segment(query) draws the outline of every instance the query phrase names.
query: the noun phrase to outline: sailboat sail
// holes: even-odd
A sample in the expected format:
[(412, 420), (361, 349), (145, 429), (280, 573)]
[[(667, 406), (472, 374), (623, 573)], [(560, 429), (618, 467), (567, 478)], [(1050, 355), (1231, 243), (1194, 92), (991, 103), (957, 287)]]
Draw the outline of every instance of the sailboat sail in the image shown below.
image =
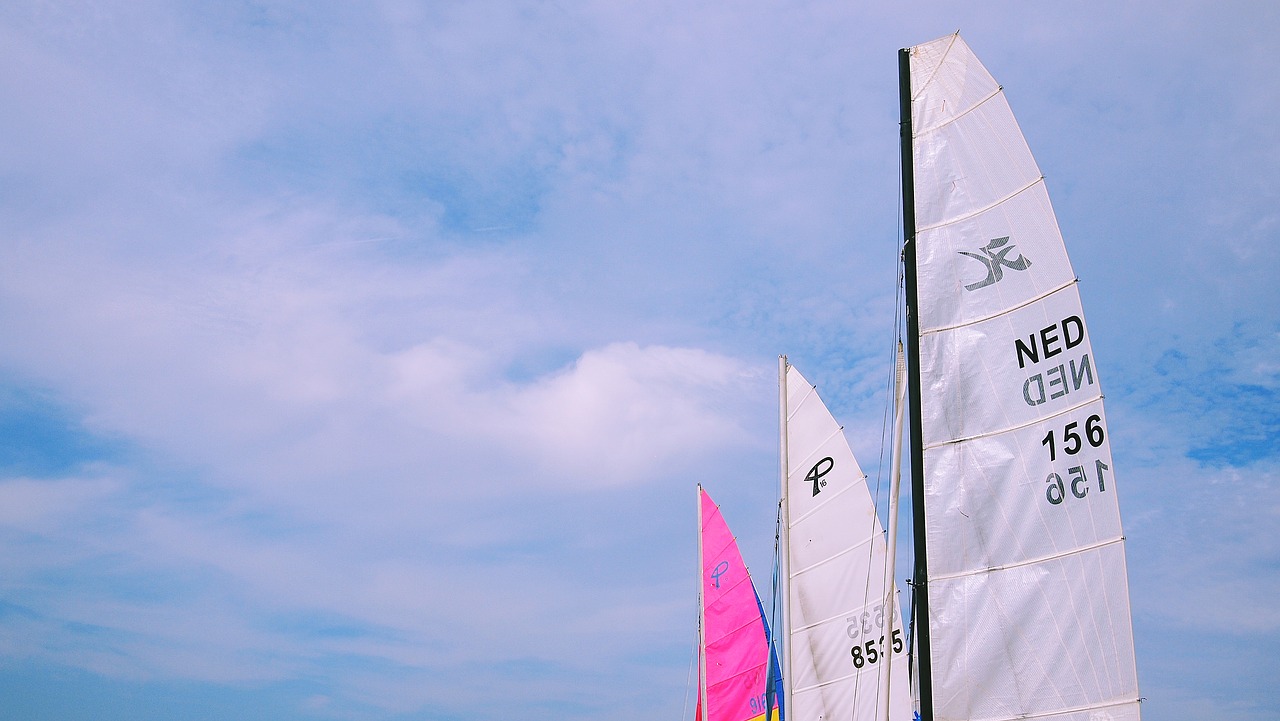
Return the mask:
[(999, 86), (957, 34), (909, 49), (911, 154), (914, 177), (920, 406), (933, 708), (937, 719), (1138, 719), (1138, 694), (1123, 543), (1109, 435), (1096, 366), (1075, 280), (1042, 177)]
[(735, 540), (718, 508), (703, 488), (699, 487), (699, 504), (701, 575), (700, 601), (701, 633), (699, 660), (699, 693), (697, 718), (712, 721), (764, 721), (768, 709), (772, 706), (771, 719), (778, 720), (778, 703), (770, 704), (770, 673), (778, 664), (771, 663), (771, 648), (761, 605)]
[(891, 614), (886, 613), (885, 565), (887, 561), (884, 534), (863, 474), (839, 426), (823, 404), (813, 386), (783, 360), (785, 486), (783, 496), (788, 586), (786, 610), (789, 632), (785, 652), (789, 661), (785, 668), (790, 689), (788, 712), (794, 718), (866, 721), (876, 718), (881, 673), (890, 673), (889, 720), (906, 721), (911, 715), (905, 635), (895, 594)]

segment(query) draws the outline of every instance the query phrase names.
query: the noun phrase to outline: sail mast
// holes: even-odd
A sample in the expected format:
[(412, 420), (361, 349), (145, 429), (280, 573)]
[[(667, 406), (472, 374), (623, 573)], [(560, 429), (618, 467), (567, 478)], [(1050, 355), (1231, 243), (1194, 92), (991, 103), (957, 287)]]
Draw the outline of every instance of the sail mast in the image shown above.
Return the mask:
[[(898, 521), (898, 510), (902, 461), (901, 454), (904, 419), (905, 367), (902, 342), (898, 342), (896, 357), (894, 393), (895, 420), (892, 450), (893, 466), (890, 485), (887, 524), (887, 548), (885, 556), (884, 594), (885, 624), (887, 645), (891, 654), (896, 608), (896, 589), (894, 578)], [(881, 670), (878, 698), (879, 703), (877, 721), (889, 720), (890, 664)]]
[(916, 272), (916, 237), (910, 63), (910, 48), (899, 49), (900, 140), (904, 243), (902, 254), (906, 303), (909, 408), (911, 436), (910, 449), (914, 554), (913, 589), (918, 610), (913, 635), (917, 647), (916, 672), (919, 683), (920, 721), (933, 721), (933, 708), (930, 652), (924, 492), (919, 333), (919, 311)]
[(699, 580), (697, 597), (698, 613), (698, 685), (699, 703), (702, 710), (700, 721), (705, 721), (708, 717), (706, 663), (706, 617), (705, 600), (703, 591), (702, 572), (704, 567), (703, 518), (702, 499), (703, 495), (701, 485), (697, 483), (697, 524)]
[(780, 587), (782, 628), (778, 635), (783, 645), (782, 664), (783, 694), (783, 709), (794, 709), (793, 696), (791, 619), (789, 606), (790, 594), (789, 533), (790, 518), (787, 488), (789, 472), (787, 371), (789, 362), (784, 354), (779, 359), (780, 455), (780, 512), (782, 516), (780, 526), (780, 546), (778, 552), (781, 583)]

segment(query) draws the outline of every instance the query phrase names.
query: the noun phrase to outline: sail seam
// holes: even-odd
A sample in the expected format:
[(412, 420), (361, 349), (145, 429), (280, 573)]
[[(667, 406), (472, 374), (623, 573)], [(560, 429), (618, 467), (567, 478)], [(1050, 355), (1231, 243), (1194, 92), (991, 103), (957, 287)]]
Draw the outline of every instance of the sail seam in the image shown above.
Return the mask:
[(1100, 394), (1096, 396), (1053, 413), (1035, 418), (1025, 423), (975, 435), (949, 440), (934, 443), (924, 446), (924, 450), (932, 450), (936, 448), (968, 442), (974, 440), (1005, 434), (1038, 424), (1072, 412), (1089, 405), (1103, 400), (1104, 396)]
[(1120, 535), (1114, 538), (1094, 543), (1089, 545), (1055, 554), (1002, 565), (949, 574), (940, 574), (929, 578), (930, 583), (984, 574), (996, 571), (1005, 570), (1041, 563), (1083, 553), (1125, 541), (1124, 536)]
[(974, 111), (993, 98), (1001, 94), (1003, 89), (999, 84), (995, 90), (972, 105), (968, 108), (943, 122), (925, 129), (921, 129), (913, 133), (913, 138), (919, 138), (923, 136), (937, 131), (961, 119), (970, 113)]
[(1141, 697), (1135, 697), (1089, 705), (1031, 714), (1021, 714), (1014, 716), (991, 717), (977, 721), (1021, 721), (1027, 719), (1031, 719), (1070, 714), (1097, 709), (1108, 708), (1140, 703)]
[(1041, 294), (1016, 305), (991, 314), (967, 321), (947, 326), (940, 326), (935, 328), (923, 329), (920, 332), (921, 337), (927, 335), (956, 329), (984, 322), (1013, 312), (1044, 299), (1078, 283), (1079, 278), (1074, 278)]
[(1042, 174), (1033, 180), (1014, 191), (985, 206), (956, 217), (917, 229), (917, 234), (927, 232), (960, 222), (994, 209), (1043, 182), (1045, 178)]

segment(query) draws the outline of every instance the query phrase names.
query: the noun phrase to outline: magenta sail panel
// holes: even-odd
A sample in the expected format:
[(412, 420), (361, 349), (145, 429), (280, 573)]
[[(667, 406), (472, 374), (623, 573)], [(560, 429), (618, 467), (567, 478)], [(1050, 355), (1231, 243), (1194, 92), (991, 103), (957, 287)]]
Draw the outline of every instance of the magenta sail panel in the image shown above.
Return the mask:
[(701, 580), (704, 614), (706, 709), (699, 717), (709, 721), (751, 721), (764, 718), (766, 709), (766, 687), (769, 669), (769, 645), (757, 595), (736, 543), (719, 510), (705, 490), (701, 490), (702, 576)]

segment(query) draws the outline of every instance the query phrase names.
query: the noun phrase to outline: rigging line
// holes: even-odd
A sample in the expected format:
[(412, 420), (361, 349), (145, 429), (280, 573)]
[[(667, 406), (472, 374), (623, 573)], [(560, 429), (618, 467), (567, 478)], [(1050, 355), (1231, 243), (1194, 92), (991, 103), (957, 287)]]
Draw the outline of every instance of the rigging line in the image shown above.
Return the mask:
[[(880, 495), (885, 466), (886, 452), (886, 436), (894, 409), (895, 398), (896, 364), (897, 357), (896, 344), (890, 344), (892, 350), (890, 368), (886, 385), (885, 400), (883, 406), (881, 435), (875, 489), (872, 495), (877, 514), (871, 519), (872, 529), (878, 519), (878, 511), (881, 499)], [(896, 335), (897, 317), (897, 295), (895, 291), (895, 326), (892, 330)], [(890, 449), (890, 460), (893, 453)]]
[[(886, 437), (894, 402), (894, 386), (896, 375), (896, 344), (891, 343), (890, 347), (894, 349), (891, 353), (890, 369), (887, 382), (881, 432), (876, 483), (876, 492), (874, 496), (877, 508), (879, 504), (879, 491), (885, 463)], [(901, 274), (899, 273), (898, 283), (895, 289), (894, 315), (894, 326), (891, 332), (897, 335), (897, 323), (900, 311), (898, 302), (901, 285)], [(895, 248), (895, 257), (900, 254), (899, 245), (900, 234), (895, 230), (894, 236)], [(899, 182), (898, 224), (901, 228), (901, 181)], [(895, 262), (895, 267), (900, 267), (901, 263)]]
[[(697, 663), (699, 639), (700, 632), (695, 634), (693, 649), (690, 660), (689, 670), (687, 674), (686, 683), (686, 690), (684, 696), (684, 705), (681, 717), (683, 719), (688, 718), (687, 714), (688, 708), (689, 693), (692, 686), (693, 670)], [(701, 622), (699, 617), (698, 626)]]
[[(870, 606), (873, 593), (873, 571), (878, 571), (877, 581), (881, 581), (885, 578), (886, 564), (893, 563), (886, 552), (881, 554), (883, 563), (877, 564), (874, 557), (876, 552), (875, 538), (879, 536), (883, 542), (886, 538), (886, 530), (882, 525), (878, 532), (882, 484), (885, 462), (885, 436), (888, 428), (896, 394), (896, 348), (888, 382), (882, 425), (880, 450), (875, 488), (871, 496), (873, 503), (873, 512), (868, 520), (864, 535), (870, 537), (866, 544), (866, 567), (869, 572), (865, 575), (861, 609)], [(863, 690), (860, 676), (853, 689), (853, 708), (857, 709), (858, 697)], [(880, 688), (877, 682), (872, 701), (878, 705)], [(878, 594), (881, 604), (888, 590), (881, 588)]]
[[(858, 546), (865, 545), (867, 575), (864, 580), (861, 609), (868, 608), (872, 602), (872, 571), (879, 571), (874, 586), (884, 593), (876, 593), (877, 600), (884, 604), (883, 598), (888, 595), (888, 590), (881, 587), (889, 565), (895, 561), (886, 552), (882, 552), (882, 562), (877, 564), (874, 557), (877, 549), (875, 542), (877, 536), (883, 543), (887, 537), (887, 531), (880, 523), (879, 511), (886, 463), (886, 437), (896, 401), (897, 343), (891, 343), (889, 347), (894, 348), (886, 390), (875, 486), (874, 491), (864, 482), (873, 503), (873, 512), (867, 522), (868, 527), (864, 536), (867, 540), (860, 542)], [(899, 231), (903, 228), (902, 219), (903, 207), (901, 202), (897, 203), (898, 222), (892, 236), (895, 240), (894, 251), (896, 260), (894, 264), (899, 270), (894, 295), (894, 322), (890, 332), (896, 336), (895, 340), (901, 341), (902, 295), (904, 284), (900, 259), (904, 235)], [(861, 680), (853, 685), (853, 708), (857, 709), (859, 693), (869, 693), (862, 690)], [(900, 201), (902, 193), (902, 168), (899, 164), (899, 181), (897, 185)], [(872, 701), (878, 704), (880, 688), (877, 682)], [(856, 546), (837, 555), (857, 550)], [(827, 619), (809, 627), (833, 620)], [(827, 559), (806, 570), (831, 560)], [(890, 464), (894, 453), (890, 448)], [(891, 603), (898, 602), (895, 594)]]
[(878, 510), (880, 499), (879, 495), (885, 462), (886, 442), (885, 436), (889, 426), (889, 420), (892, 409), (892, 399), (894, 395), (894, 383), (896, 366), (892, 364), (887, 385), (886, 399), (883, 407), (882, 424), (876, 481), (876, 489), (873, 497)]
[(943, 332), (977, 324), (1009, 314), (1038, 301), (1046, 298), (1079, 283), (1079, 279), (1074, 277), (1072, 279), (1011, 307), (977, 318), (952, 325), (920, 330), (921, 336)]
[(915, 584), (908, 579), (909, 601), (909, 621), (906, 630), (904, 642), (906, 646), (908, 657), (908, 677), (909, 681), (914, 679), (915, 669), (915, 653), (914, 640), (917, 610), (915, 590)]
[[(782, 502), (779, 498), (775, 520), (775, 542), (772, 587), (772, 597), (770, 617), (772, 621), (770, 637), (770, 644), (769, 673), (772, 674), (772, 655), (775, 643), (781, 646), (783, 642), (780, 631), (781, 613), (780, 592), (779, 588), (781, 568), (781, 546), (780, 541), (782, 517)], [(778, 674), (781, 679), (782, 670), (779, 666)], [(791, 642), (787, 639), (787, 643)]]
[(897, 270), (894, 297), (894, 323), (891, 331), (895, 340), (890, 344), (891, 354), (890, 370), (888, 376), (885, 410), (882, 420), (881, 442), (879, 463), (881, 470), (877, 474), (877, 508), (879, 500), (878, 492), (884, 461), (886, 443), (885, 436), (893, 407), (895, 392), (894, 385), (896, 378), (897, 345), (902, 343), (901, 318), (902, 308), (901, 304), (904, 281), (901, 254), (904, 241), (902, 233), (902, 170), (899, 166), (899, 181), (897, 185), (897, 215), (894, 233), (894, 266)]

